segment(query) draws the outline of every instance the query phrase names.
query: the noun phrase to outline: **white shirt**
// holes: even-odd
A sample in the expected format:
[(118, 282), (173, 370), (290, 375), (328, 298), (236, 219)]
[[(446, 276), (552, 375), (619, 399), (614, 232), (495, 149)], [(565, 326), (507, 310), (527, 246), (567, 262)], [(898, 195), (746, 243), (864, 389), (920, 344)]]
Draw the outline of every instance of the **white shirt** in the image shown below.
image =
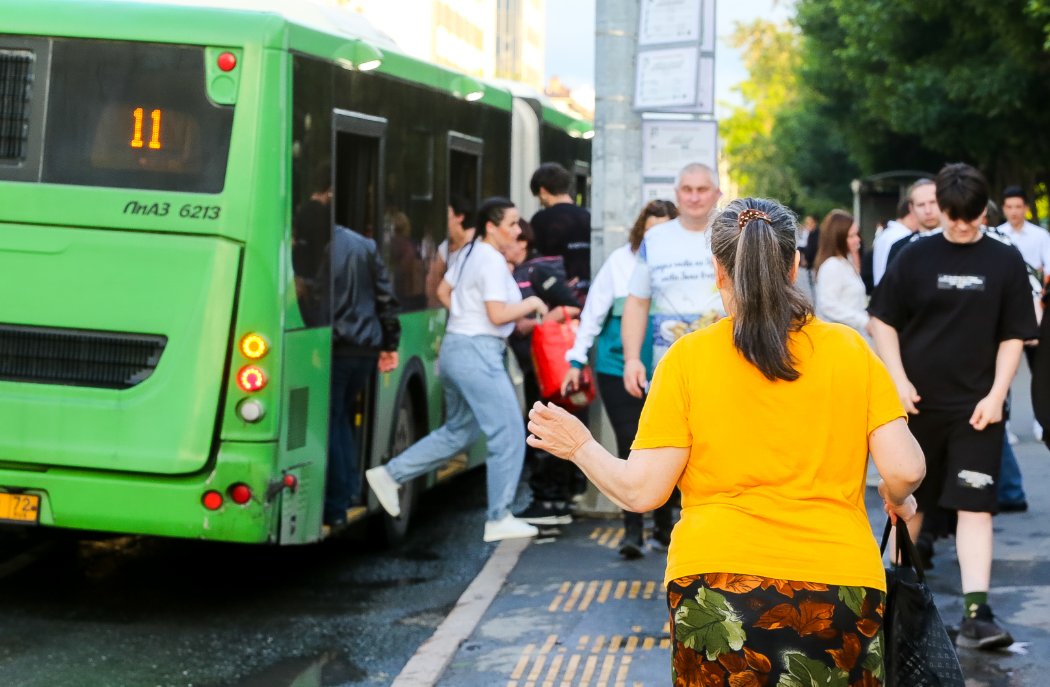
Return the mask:
[(654, 226), (644, 237), (629, 285), (629, 293), (639, 298), (651, 299), (650, 316), (653, 326), (653, 365), (657, 363), (673, 342), (690, 331), (694, 331), (710, 324), (726, 314), (716, 282), (709, 230), (701, 232), (688, 230), (681, 225), (679, 218)]
[(446, 265), (446, 270), (451, 263), (460, 253), (465, 245), (456, 250), (449, 253), (449, 240), (445, 238), (439, 245), (437, 249), (438, 254)]
[(855, 329), (867, 338), (866, 327), (870, 317), (866, 311), (868, 303), (864, 282), (850, 261), (843, 257), (836, 256), (828, 259), (821, 265), (817, 275), (816, 288), (816, 316), (824, 321), (844, 324)]
[(875, 239), (873, 243), (873, 272), (874, 284), (878, 285), (886, 271), (890, 249), (895, 242), (913, 234), (910, 229), (896, 220), (890, 220), (886, 227)]
[(444, 278), (452, 286), (450, 314), (446, 328), (446, 332), (469, 336), (486, 335), (506, 339), (514, 330), (514, 321), (497, 327), (489, 318), (485, 302), (496, 301), (512, 304), (522, 301), (521, 293), (509, 270), (507, 261), (501, 253), (490, 245), (478, 239), (470, 249), (469, 244), (455, 256), (454, 262), (447, 271)]
[(998, 230), (1009, 237), (1012, 243), (1018, 248), (1027, 264), (1033, 268), (1042, 271), (1046, 276), (1050, 271), (1050, 233), (1041, 227), (1025, 220), (1021, 231), (1016, 231), (1008, 222), (999, 226)]
[(596, 336), (601, 332), (609, 311), (618, 298), (627, 298), (629, 283), (637, 261), (637, 254), (632, 251), (629, 243), (613, 251), (592, 281), (583, 310), (580, 316), (580, 322), (573, 348), (566, 353), (566, 360), (586, 363), (588, 359), (588, 352)]

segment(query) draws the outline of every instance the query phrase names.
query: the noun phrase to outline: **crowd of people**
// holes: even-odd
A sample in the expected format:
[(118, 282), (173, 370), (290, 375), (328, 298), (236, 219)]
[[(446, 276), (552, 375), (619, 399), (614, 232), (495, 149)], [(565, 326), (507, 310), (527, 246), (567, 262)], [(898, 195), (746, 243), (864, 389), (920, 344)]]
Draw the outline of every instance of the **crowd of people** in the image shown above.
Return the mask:
[[(399, 485), (442, 465), (486, 433), (488, 496), (485, 541), (536, 535), (538, 526), (571, 523), (573, 501), (589, 480), (624, 510), (623, 557), (645, 555), (643, 513), (653, 511), (652, 546), (668, 550), (667, 591), (676, 628), (692, 623), (690, 612), (678, 612), (682, 598), (711, 599), (736, 617), (738, 640), (727, 645), (744, 659), (793, 651), (826, 663), (838, 652), (878, 654), (886, 580), (863, 502), (869, 455), (880, 475), (879, 491), (892, 522), (907, 529), (930, 567), (935, 539), (955, 533), (965, 606), (959, 640), (985, 650), (1013, 643), (989, 607), (994, 513), (1027, 508), (1006, 428), (1010, 385), (1024, 352), (1036, 370), (1043, 280), (1050, 261), (1050, 233), (1025, 219), (1030, 210), (1021, 189), (1007, 188), (1002, 203), (1007, 223), (988, 228), (989, 186), (979, 170), (957, 163), (913, 184), (869, 251), (864, 251), (857, 219), (842, 209), (799, 226), (793, 213), (774, 201), (744, 197), (720, 209), (718, 172), (702, 164), (687, 165), (675, 179), (676, 202), (654, 201), (643, 207), (627, 239), (590, 279), (589, 213), (572, 202), (570, 173), (549, 163), (535, 173), (531, 188), (544, 207), (527, 223), (508, 199), (489, 198), (473, 213), (460, 198), (449, 206), (449, 241), (427, 281), (449, 314), (438, 366), (448, 408), (447, 423), (384, 465), (366, 471), (367, 482), (388, 514), (399, 515)], [(617, 440), (613, 454), (591, 438), (587, 408), (567, 410), (538, 393), (529, 342), (539, 317), (579, 320), (559, 394), (566, 398), (584, 382), (590, 366)], [(828, 609), (826, 631), (805, 641), (770, 624), (767, 611), (796, 594)], [(503, 355), (509, 345), (527, 379), (528, 438)], [(702, 671), (712, 651), (674, 643), (675, 671)], [(527, 458), (533, 502), (517, 516), (510, 511)], [(796, 283), (804, 265), (814, 277), (812, 301)], [(845, 668), (850, 681), (875, 679), (856, 661)], [(680, 488), (681, 517), (675, 524), (673, 503)]]

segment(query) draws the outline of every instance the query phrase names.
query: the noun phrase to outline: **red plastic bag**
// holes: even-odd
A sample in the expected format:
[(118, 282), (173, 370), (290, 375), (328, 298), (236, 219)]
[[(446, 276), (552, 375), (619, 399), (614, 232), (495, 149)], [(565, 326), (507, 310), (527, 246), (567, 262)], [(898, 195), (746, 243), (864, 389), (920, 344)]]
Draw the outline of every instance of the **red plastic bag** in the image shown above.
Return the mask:
[(561, 384), (570, 367), (564, 355), (573, 347), (578, 326), (578, 321), (569, 319), (563, 323), (548, 319), (535, 326), (532, 334), (531, 351), (533, 363), (541, 398), (545, 401), (552, 402), (572, 412), (583, 409), (592, 402), (596, 395), (592, 374), (587, 366), (581, 372), (579, 388), (562, 397), (560, 390)]

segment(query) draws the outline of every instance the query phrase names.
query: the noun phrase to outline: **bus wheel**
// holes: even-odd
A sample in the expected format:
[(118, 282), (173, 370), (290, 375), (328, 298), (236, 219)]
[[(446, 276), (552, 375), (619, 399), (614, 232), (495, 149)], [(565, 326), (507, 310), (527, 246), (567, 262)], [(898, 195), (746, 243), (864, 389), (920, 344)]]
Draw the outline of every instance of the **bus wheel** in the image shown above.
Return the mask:
[[(415, 479), (402, 484), (400, 491), (400, 503), (401, 515), (395, 519), (384, 512), (383, 516), (384, 533), (387, 544), (391, 546), (397, 545), (404, 539), (407, 532), (415, 499)], [(414, 411), (411, 401), (406, 395), (398, 411), (391, 457), (397, 456), (417, 441)]]

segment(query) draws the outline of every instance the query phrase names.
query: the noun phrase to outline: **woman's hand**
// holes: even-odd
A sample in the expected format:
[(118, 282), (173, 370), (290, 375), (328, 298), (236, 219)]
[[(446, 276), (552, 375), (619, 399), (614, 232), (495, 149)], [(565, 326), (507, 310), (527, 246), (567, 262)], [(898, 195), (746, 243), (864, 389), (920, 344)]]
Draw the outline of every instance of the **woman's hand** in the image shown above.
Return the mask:
[(594, 439), (591, 434), (581, 421), (563, 409), (553, 404), (544, 405), (538, 401), (529, 412), (528, 430), (532, 434), (527, 439), (527, 443), (531, 446), (548, 452), (563, 459), (572, 460), (581, 447)]
[(570, 367), (561, 383), (560, 392), (563, 397), (566, 396), (569, 391), (574, 391), (578, 388), (581, 371), (579, 368), (574, 367)]
[(637, 398), (643, 398), (647, 381), (647, 373), (645, 365), (638, 359), (625, 360), (624, 372), (623, 376), (625, 389), (629, 394)]
[(883, 497), (884, 503), (884, 510), (890, 517), (892, 522), (896, 527), (899, 517), (906, 522), (911, 520), (916, 516), (917, 510), (917, 503), (913, 495), (909, 495), (902, 503), (898, 503), (891, 498), (886, 484), (884, 480), (880, 480), (878, 487), (879, 494)]
[(544, 301), (537, 296), (531, 296), (525, 300), (529, 305), (529, 310), (534, 311), (541, 316), (545, 316), (548, 314), (549, 310)]

